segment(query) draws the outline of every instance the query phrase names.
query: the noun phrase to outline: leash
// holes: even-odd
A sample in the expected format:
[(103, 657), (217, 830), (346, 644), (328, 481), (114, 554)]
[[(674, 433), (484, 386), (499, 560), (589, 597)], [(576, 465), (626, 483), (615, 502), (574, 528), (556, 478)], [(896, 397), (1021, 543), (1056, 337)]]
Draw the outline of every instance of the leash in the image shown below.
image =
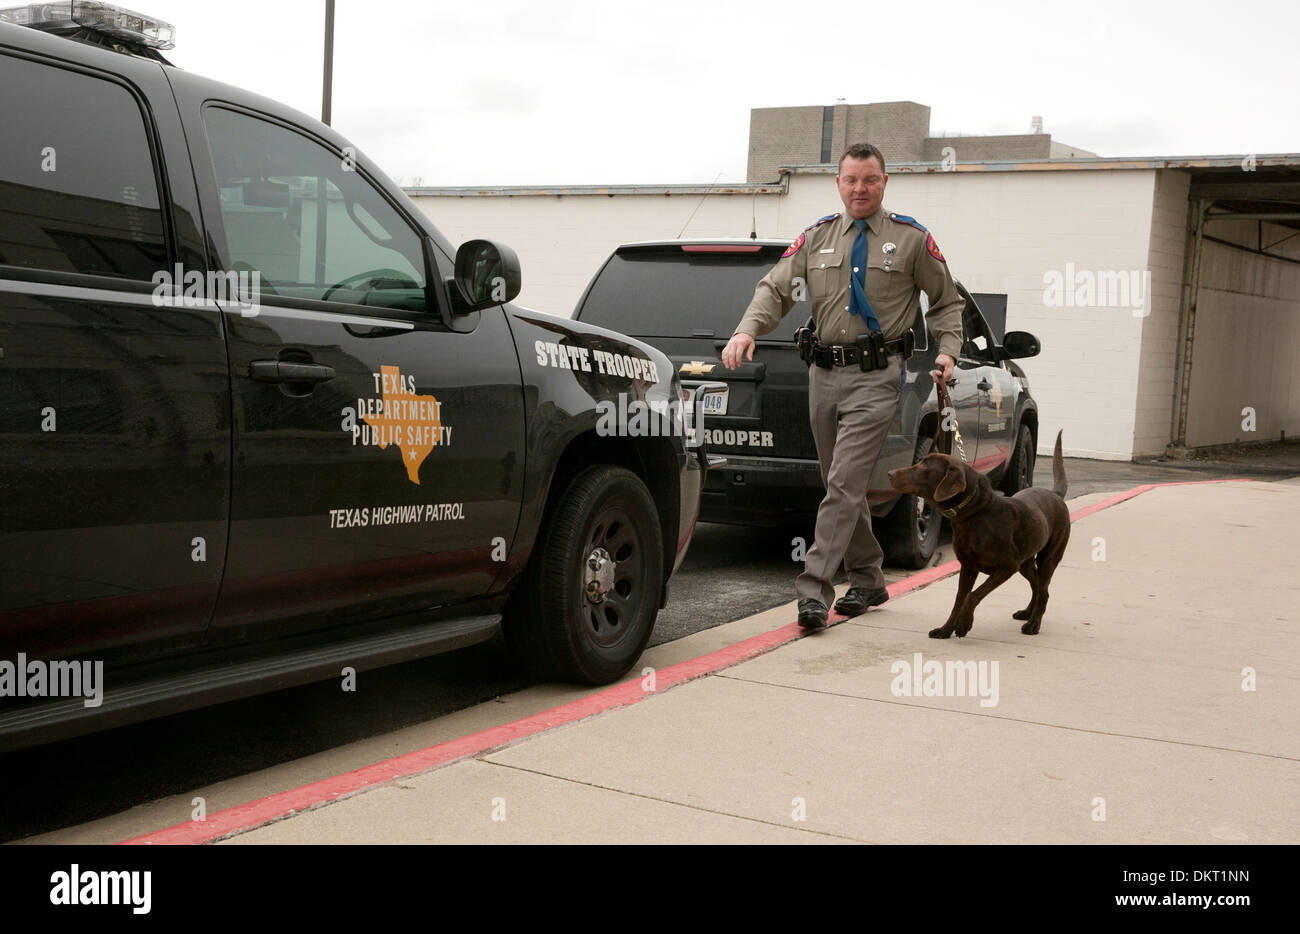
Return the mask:
[(953, 434), (958, 455), (963, 463), (967, 462), (964, 452), (964, 447), (962, 437), (956, 417), (956, 410), (953, 405), (945, 382), (941, 379), (936, 384), (939, 407), (939, 417), (935, 437), (935, 449), (941, 453), (952, 453), (944, 450), (943, 440), (946, 433), (943, 428), (945, 410), (952, 411)]

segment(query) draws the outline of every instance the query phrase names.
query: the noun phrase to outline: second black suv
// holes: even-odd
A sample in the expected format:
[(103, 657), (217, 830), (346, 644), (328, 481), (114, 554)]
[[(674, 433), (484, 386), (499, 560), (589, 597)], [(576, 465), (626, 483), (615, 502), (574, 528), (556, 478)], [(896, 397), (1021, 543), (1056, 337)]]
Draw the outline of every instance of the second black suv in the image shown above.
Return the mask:
[[(683, 378), (727, 382), (724, 411), (709, 411), (703, 440), (709, 449), (726, 455), (728, 466), (707, 476), (700, 520), (751, 525), (778, 525), (814, 513), (824, 493), (808, 415), (808, 375), (793, 340), (795, 330), (810, 318), (809, 302), (798, 302), (774, 331), (757, 339), (755, 358), (728, 372), (719, 356), (753, 296), (756, 285), (789, 245), (786, 241), (717, 239), (636, 243), (619, 247), (602, 266), (579, 301), (574, 318), (625, 332), (665, 352)], [(1012, 332), (999, 344), (971, 295), (957, 283), (966, 304), (962, 350), (950, 388), (965, 459), (1008, 494), (1031, 485), (1039, 416), (1024, 374), (1010, 359), (1037, 354), (1038, 341), (1025, 332)], [(930, 371), (938, 350), (925, 328), (926, 297), (922, 294), (915, 316), (916, 351), (908, 362), (903, 401), (872, 478), (869, 495), (873, 516), (884, 517), (878, 530), (890, 564), (919, 568), (929, 560), (939, 539), (940, 518), (932, 506), (913, 496), (900, 497), (888, 486), (886, 472), (912, 463), (931, 450), (939, 413)]]

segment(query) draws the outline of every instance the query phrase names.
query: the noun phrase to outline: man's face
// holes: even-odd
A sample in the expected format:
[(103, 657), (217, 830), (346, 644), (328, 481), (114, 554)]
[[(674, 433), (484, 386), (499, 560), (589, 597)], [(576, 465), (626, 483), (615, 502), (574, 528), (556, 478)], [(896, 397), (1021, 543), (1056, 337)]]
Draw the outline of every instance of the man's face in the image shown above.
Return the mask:
[(848, 157), (843, 160), (836, 181), (842, 201), (849, 216), (855, 219), (868, 218), (880, 208), (888, 177), (884, 172), (879, 161), (873, 155), (863, 159)]

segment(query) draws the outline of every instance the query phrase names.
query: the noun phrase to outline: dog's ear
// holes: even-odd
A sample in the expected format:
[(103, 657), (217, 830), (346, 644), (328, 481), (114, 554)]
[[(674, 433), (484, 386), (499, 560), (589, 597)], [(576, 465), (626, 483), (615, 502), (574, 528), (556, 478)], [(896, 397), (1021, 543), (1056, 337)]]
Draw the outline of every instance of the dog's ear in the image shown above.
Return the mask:
[(935, 489), (934, 500), (939, 501), (958, 495), (966, 489), (965, 471), (962, 465), (950, 463), (946, 473)]

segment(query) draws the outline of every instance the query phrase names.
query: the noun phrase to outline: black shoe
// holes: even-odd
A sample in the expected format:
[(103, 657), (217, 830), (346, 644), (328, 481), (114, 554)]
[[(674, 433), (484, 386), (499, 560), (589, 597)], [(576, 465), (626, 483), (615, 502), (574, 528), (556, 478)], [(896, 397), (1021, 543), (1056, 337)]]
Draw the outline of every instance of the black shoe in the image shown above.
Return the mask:
[(798, 601), (798, 622), (800, 626), (809, 629), (823, 628), (827, 625), (828, 613), (826, 606), (819, 600), (812, 598), (805, 598)]
[(838, 599), (834, 605), (834, 610), (838, 613), (851, 617), (863, 614), (868, 607), (877, 606), (886, 602), (889, 597), (887, 590), (883, 588), (869, 590), (863, 587), (851, 587), (844, 596)]

